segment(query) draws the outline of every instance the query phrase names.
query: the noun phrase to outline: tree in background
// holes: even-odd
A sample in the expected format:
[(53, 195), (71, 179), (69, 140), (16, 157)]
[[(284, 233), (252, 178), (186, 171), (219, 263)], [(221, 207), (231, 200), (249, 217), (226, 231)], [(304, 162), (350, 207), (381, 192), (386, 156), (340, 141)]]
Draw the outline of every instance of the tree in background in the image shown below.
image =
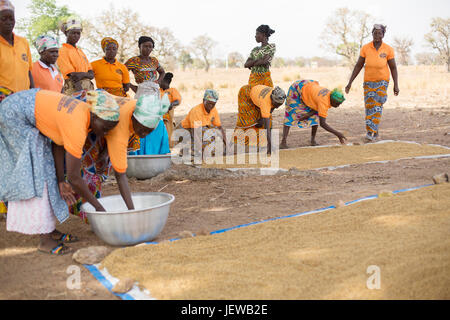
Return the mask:
[(185, 71), (187, 67), (191, 66), (194, 62), (188, 50), (186, 49), (182, 49), (179, 55), (177, 60), (178, 62), (181, 66), (183, 71)]
[(59, 22), (65, 18), (74, 14), (70, 11), (67, 6), (57, 6), (55, 0), (32, 0), (28, 8), (31, 14), (31, 18), (24, 19), (19, 19), (17, 25), (17, 30), (24, 32), (24, 34), (30, 43), (34, 43), (37, 37), (41, 35), (52, 35), (58, 39), (63, 35), (60, 29)]
[(81, 44), (88, 54), (94, 58), (101, 58), (104, 54), (101, 48), (101, 40), (105, 37), (111, 37), (117, 40), (119, 44), (117, 55), (117, 59), (123, 63), (129, 58), (138, 54), (138, 37), (148, 31), (144, 25), (140, 20), (138, 13), (134, 12), (130, 9), (117, 10), (112, 6), (107, 10), (103, 11), (99, 16), (92, 20), (88, 21), (83, 21), (83, 31), (81, 39)]
[(442, 60), (439, 54), (431, 52), (420, 52), (422, 53), (418, 53), (415, 55), (416, 63), (419, 65), (438, 65), (442, 63)]
[(174, 35), (172, 31), (168, 28), (152, 28), (155, 30), (151, 33), (151, 37), (154, 39), (155, 43), (154, 55), (159, 58), (160, 61), (166, 70), (175, 70), (177, 63), (177, 57), (182, 47), (178, 39)]
[(179, 42), (168, 28), (159, 29), (154, 27), (149, 26), (142, 22), (138, 13), (130, 9), (115, 10), (114, 6), (110, 6), (110, 8), (91, 21), (84, 22), (84, 28), (82, 38), (82, 44), (84, 44), (88, 53), (94, 57), (100, 58), (103, 54), (100, 43), (104, 37), (111, 37), (117, 40), (119, 44), (117, 59), (123, 63), (130, 58), (139, 54), (138, 41), (139, 37), (144, 35), (152, 37), (155, 42), (155, 48), (152, 55), (158, 58), (163, 66), (170, 69), (175, 68), (176, 60), (176, 56), (180, 46)]
[(284, 58), (280, 57), (275, 57), (272, 62), (271, 65), (272, 67), (277, 68), (285, 67), (286, 66), (286, 62)]
[(232, 68), (242, 68), (245, 62), (243, 55), (238, 52), (232, 52), (228, 54), (228, 66)]
[(335, 53), (344, 58), (347, 65), (353, 67), (358, 59), (361, 47), (364, 45), (371, 35), (371, 28), (375, 19), (369, 14), (362, 11), (353, 11), (346, 8), (340, 8), (335, 11), (333, 15), (327, 19), (327, 24), (321, 35), (322, 47), (331, 52)]
[(428, 43), (430, 47), (438, 51), (441, 58), (447, 65), (448, 72), (450, 72), (450, 49), (449, 45), (450, 27), (450, 18), (446, 19), (437, 17), (439, 18), (433, 18), (431, 23), (431, 27), (432, 31), (425, 35), (425, 39)]
[(411, 51), (411, 48), (414, 43), (412, 39), (407, 37), (394, 37), (393, 42), (393, 48), (395, 49), (396, 55), (397, 55), (399, 64), (403, 65), (407, 65), (411, 64), (411, 59), (410, 55)]
[(216, 43), (213, 39), (206, 35), (202, 35), (197, 37), (191, 42), (191, 46), (194, 53), (197, 57), (198, 58), (203, 60), (204, 64), (204, 68), (206, 72), (208, 72), (211, 64), (211, 55), (213, 47), (215, 47)]

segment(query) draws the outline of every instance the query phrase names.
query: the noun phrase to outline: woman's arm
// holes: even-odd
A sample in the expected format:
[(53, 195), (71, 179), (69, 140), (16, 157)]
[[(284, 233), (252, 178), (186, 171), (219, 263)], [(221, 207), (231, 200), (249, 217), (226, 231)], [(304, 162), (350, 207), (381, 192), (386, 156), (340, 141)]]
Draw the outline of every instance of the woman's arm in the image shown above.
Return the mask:
[(125, 202), (128, 209), (129, 210), (135, 210), (134, 205), (132, 199), (131, 193), (128, 182), (128, 177), (127, 179), (126, 173), (119, 173), (115, 170), (115, 176), (118, 183), (119, 189), (123, 199)]
[(363, 67), (365, 63), (365, 58), (364, 58), (360, 56), (353, 70), (352, 74), (348, 83), (345, 89), (345, 92), (348, 94), (351, 88), (351, 86), (354, 80), (358, 75)]
[(265, 129), (266, 129), (267, 141), (267, 154), (271, 154), (271, 133), (270, 122), (270, 118), (262, 118), (262, 122)]
[(388, 64), (391, 72), (394, 83), (394, 89), (393, 87), (394, 94), (396, 97), (399, 93), (398, 80), (398, 73), (396, 63), (394, 58), (390, 60), (388, 60)]
[(170, 104), (169, 111), (173, 109), (175, 107), (179, 105), (180, 105), (180, 101), (179, 100), (175, 100)]
[(59, 146), (52, 142), (52, 152), (54, 159), (56, 174), (58, 183), (58, 187), (62, 198), (68, 205), (73, 205), (76, 201), (74, 194), (73, 196), (73, 191), (70, 185), (65, 182), (64, 169), (64, 161), (65, 151), (63, 146)]
[(127, 91), (128, 92), (131, 86), (131, 83), (125, 83), (124, 85), (123, 83), (123, 88), (126, 94)]
[(29, 76), (30, 84), (30, 89), (35, 88), (34, 80), (32, 75), (31, 71), (28, 72)]
[(249, 57), (244, 66), (244, 67), (249, 69), (256, 66), (264, 66), (269, 67), (270, 65), (270, 61), (272, 57), (271, 55), (267, 55), (262, 58), (257, 60), (254, 60), (250, 58)]
[(298, 118), (298, 121), (303, 121), (308, 119), (312, 116), (317, 114), (317, 111), (313, 110), (309, 112), (310, 113), (305, 114)]
[(345, 144), (346, 140), (346, 137), (341, 133), (335, 130), (330, 126), (326, 123), (326, 118), (322, 117), (319, 116), (320, 122), (320, 126), (327, 131), (337, 136), (340, 141), (341, 144)]
[(158, 68), (157, 69), (158, 74), (159, 72), (159, 77), (157, 81), (157, 82), (160, 86), (162, 82), (166, 73), (164, 69), (160, 64)]
[(81, 167), (81, 159), (76, 158), (67, 152), (66, 155), (66, 161), (67, 177), (68, 181), (77, 194), (78, 194), (82, 197), (88, 202), (98, 211), (106, 211), (100, 203), (91, 192), (86, 184), (82, 178), (80, 173)]
[(137, 85), (130, 84), (130, 87), (134, 93), (137, 93), (138, 87)]

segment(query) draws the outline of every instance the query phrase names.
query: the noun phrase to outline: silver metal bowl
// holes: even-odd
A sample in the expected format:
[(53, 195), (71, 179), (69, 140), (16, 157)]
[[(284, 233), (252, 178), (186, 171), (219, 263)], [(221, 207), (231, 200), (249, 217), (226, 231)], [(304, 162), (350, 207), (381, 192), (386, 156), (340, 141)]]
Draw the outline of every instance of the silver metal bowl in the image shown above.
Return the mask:
[(151, 192), (147, 193), (132, 193), (132, 199), (136, 210), (128, 210), (125, 203), (120, 195), (109, 196), (98, 199), (107, 212), (97, 212), (91, 204), (86, 203), (81, 206), (81, 210), (87, 213), (87, 216), (92, 229), (97, 236), (105, 242), (114, 246), (120, 246), (133, 245), (144, 242), (150, 241), (157, 237), (164, 227), (167, 220), (171, 203), (176, 199), (173, 195), (166, 193)]
[(141, 180), (150, 178), (154, 177), (168, 169), (171, 165), (171, 154), (165, 154), (161, 155), (128, 155), (128, 167), (126, 173), (128, 177), (134, 177)]

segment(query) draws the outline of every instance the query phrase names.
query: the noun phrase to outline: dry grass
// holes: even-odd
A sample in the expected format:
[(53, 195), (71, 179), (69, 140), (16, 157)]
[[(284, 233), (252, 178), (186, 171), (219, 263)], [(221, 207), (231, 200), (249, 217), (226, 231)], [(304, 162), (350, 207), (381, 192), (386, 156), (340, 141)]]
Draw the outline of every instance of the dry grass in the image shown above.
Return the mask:
[[(208, 88), (212, 88), (218, 91), (220, 99), (217, 105), (219, 112), (237, 113), (237, 97), (239, 89), (248, 82), (249, 69), (212, 69), (207, 73), (202, 70), (175, 71), (172, 86), (178, 89), (182, 94), (183, 102), (176, 110), (176, 116), (183, 116), (194, 106), (201, 102), (204, 90)], [(400, 96), (394, 97), (392, 92), (393, 82), (391, 81), (388, 94), (389, 98), (385, 108), (416, 108), (439, 107), (448, 107), (448, 101), (450, 94), (450, 73), (446, 72), (445, 67), (437, 66), (399, 66), (399, 76)], [(352, 71), (346, 67), (314, 68), (296, 68), (280, 68), (271, 70), (274, 84), (287, 91), (292, 82), (301, 79), (314, 79), (327, 88), (345, 87)], [(363, 70), (353, 84), (352, 89), (343, 106), (344, 108), (361, 107), (363, 103)]]

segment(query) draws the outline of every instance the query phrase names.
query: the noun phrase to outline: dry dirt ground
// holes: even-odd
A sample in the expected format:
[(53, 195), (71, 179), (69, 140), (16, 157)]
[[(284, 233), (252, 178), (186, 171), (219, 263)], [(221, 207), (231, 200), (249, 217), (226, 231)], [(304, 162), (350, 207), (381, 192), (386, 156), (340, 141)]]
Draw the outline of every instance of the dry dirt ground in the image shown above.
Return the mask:
[[(378, 193), (382, 190), (394, 190), (432, 183), (431, 176), (450, 170), (450, 158), (422, 160), (406, 160), (384, 164), (355, 165), (332, 171), (308, 171), (270, 176), (224, 177), (217, 179), (204, 180), (187, 176), (174, 180), (140, 181), (130, 180), (132, 191), (162, 191), (174, 194), (176, 198), (164, 229), (155, 242), (173, 238), (183, 231), (212, 231), (242, 224), (334, 205), (340, 200), (347, 201)], [(52, 256), (36, 251), (39, 237), (6, 232), (6, 221), (0, 218), (0, 299), (118, 299), (99, 283), (85, 268), (81, 266), (81, 289), (69, 290), (66, 285), (69, 276), (68, 267), (76, 264), (69, 255), (60, 257)], [(450, 109), (447, 95), (432, 94), (426, 97), (391, 97), (384, 111), (380, 132), (381, 140), (404, 140), (443, 145), (450, 147)], [(328, 122), (332, 126), (345, 132), (349, 142), (361, 142), (364, 135), (364, 114), (361, 96), (354, 95), (343, 109), (331, 111)], [(82, 241), (70, 245), (75, 249), (96, 245), (106, 245), (77, 217), (71, 217), (69, 221), (58, 227), (60, 231), (70, 232), (78, 236)], [(290, 132), (288, 143), (291, 147), (308, 146), (310, 131), (295, 129)], [(222, 107), (221, 114), (224, 127), (233, 128), (236, 120), (235, 111), (230, 104), (228, 108)], [(316, 140), (321, 144), (336, 144), (338, 139), (320, 129)], [(284, 110), (277, 110), (274, 114), (274, 128), (281, 128)], [(118, 193), (116, 184), (110, 183), (104, 186), (104, 196)], [(177, 122), (183, 117), (179, 113)]]

